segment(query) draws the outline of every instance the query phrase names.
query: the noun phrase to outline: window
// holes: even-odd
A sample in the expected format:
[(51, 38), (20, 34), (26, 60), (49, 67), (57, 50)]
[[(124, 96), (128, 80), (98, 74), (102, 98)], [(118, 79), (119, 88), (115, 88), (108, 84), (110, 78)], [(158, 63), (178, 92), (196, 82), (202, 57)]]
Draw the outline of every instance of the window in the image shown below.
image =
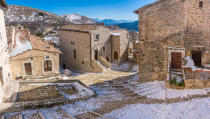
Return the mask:
[(44, 63), (44, 71), (47, 72), (48, 71), (52, 71), (52, 61), (50, 60), (46, 60)]
[(104, 45), (103, 47), (103, 52), (105, 52), (105, 48), (106, 49)]
[(200, 51), (192, 51), (192, 58), (195, 64), (195, 66), (200, 67), (201, 67), (202, 63), (202, 52)]
[(63, 69), (66, 69), (66, 65), (64, 63), (63, 65)]
[(0, 69), (0, 84), (3, 84), (3, 71), (1, 66)]
[(76, 50), (74, 48), (74, 59), (76, 59)]
[(203, 1), (199, 1), (199, 8), (203, 8)]
[(96, 36), (96, 40), (99, 40), (100, 39), (100, 35), (98, 33)]
[(82, 64), (84, 64), (84, 61), (82, 61)]
[(32, 67), (31, 63), (24, 63), (25, 73), (27, 75), (32, 75)]

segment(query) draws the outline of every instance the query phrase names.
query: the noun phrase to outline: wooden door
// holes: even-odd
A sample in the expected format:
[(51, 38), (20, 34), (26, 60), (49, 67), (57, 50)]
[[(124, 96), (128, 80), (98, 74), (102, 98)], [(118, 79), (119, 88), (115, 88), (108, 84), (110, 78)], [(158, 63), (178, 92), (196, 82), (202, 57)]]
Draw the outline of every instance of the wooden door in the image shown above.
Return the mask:
[(98, 60), (98, 54), (99, 56), (98, 51), (99, 50), (95, 50), (94, 55), (95, 60)]
[(182, 53), (173, 52), (171, 58), (171, 68), (174, 69), (181, 69), (182, 67), (182, 62), (181, 57), (182, 59)]
[(202, 59), (201, 58), (201, 53), (202, 55), (201, 51), (192, 51), (192, 58), (195, 64), (195, 66), (201, 67), (201, 63)]
[(26, 63), (24, 64), (25, 70), (25, 74), (28, 75), (32, 75), (32, 68), (31, 63)]
[(116, 50), (114, 53), (114, 60), (118, 60), (118, 52)]

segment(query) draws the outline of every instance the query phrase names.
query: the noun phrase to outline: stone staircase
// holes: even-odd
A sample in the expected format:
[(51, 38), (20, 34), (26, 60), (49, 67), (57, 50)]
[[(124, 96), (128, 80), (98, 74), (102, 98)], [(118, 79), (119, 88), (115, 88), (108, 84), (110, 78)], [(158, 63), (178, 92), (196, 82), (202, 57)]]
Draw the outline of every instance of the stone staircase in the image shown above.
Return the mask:
[(68, 108), (60, 107), (48, 109), (43, 109), (32, 111), (19, 112), (15, 113), (1, 115), (0, 118), (1, 119), (97, 119), (112, 119), (110, 118), (109, 118), (93, 111), (88, 109), (87, 108), (82, 106), (78, 104), (73, 104)]
[(106, 58), (105, 60), (102, 56), (100, 57), (98, 57), (100, 58), (96, 61), (99, 66), (104, 70), (102, 71), (107, 71), (111, 70), (111, 62), (110, 64), (107, 60), (106, 62)]
[(177, 78), (175, 79), (179, 78), (183, 80), (184, 78), (185, 80), (185, 75), (183, 70), (181, 69), (171, 69), (170, 74), (170, 79)]

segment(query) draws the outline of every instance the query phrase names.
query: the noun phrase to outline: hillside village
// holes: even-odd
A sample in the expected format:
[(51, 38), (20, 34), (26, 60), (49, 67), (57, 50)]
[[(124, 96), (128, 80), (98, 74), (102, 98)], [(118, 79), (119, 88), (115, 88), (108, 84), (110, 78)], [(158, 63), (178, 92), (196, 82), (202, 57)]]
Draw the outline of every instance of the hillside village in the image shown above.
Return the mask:
[[(8, 5), (5, 0), (0, 0), (0, 119), (161, 119), (210, 119), (210, 53), (209, 18), (210, 0), (160, 0), (135, 10), (130, 11), (139, 16), (138, 25), (138, 32), (134, 30), (130, 30), (130, 25), (137, 22), (108, 25), (108, 23), (98, 22), (85, 16), (81, 16), (77, 14), (59, 16), (55, 14), (32, 8), (14, 5)], [(128, 30), (123, 27), (129, 24)]]

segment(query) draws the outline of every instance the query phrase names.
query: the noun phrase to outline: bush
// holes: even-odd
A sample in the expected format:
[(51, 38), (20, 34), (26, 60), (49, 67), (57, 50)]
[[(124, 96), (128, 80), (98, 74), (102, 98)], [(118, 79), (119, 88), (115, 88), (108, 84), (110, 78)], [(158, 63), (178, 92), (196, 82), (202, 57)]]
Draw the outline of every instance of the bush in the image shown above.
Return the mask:
[(170, 85), (173, 86), (184, 87), (185, 86), (184, 81), (183, 79), (182, 81), (178, 83), (175, 77), (172, 79), (170, 79)]
[(43, 34), (39, 32), (39, 33), (36, 34), (36, 36), (43, 38), (45, 36)]
[(40, 16), (45, 16), (45, 13), (41, 12), (36, 13)]

